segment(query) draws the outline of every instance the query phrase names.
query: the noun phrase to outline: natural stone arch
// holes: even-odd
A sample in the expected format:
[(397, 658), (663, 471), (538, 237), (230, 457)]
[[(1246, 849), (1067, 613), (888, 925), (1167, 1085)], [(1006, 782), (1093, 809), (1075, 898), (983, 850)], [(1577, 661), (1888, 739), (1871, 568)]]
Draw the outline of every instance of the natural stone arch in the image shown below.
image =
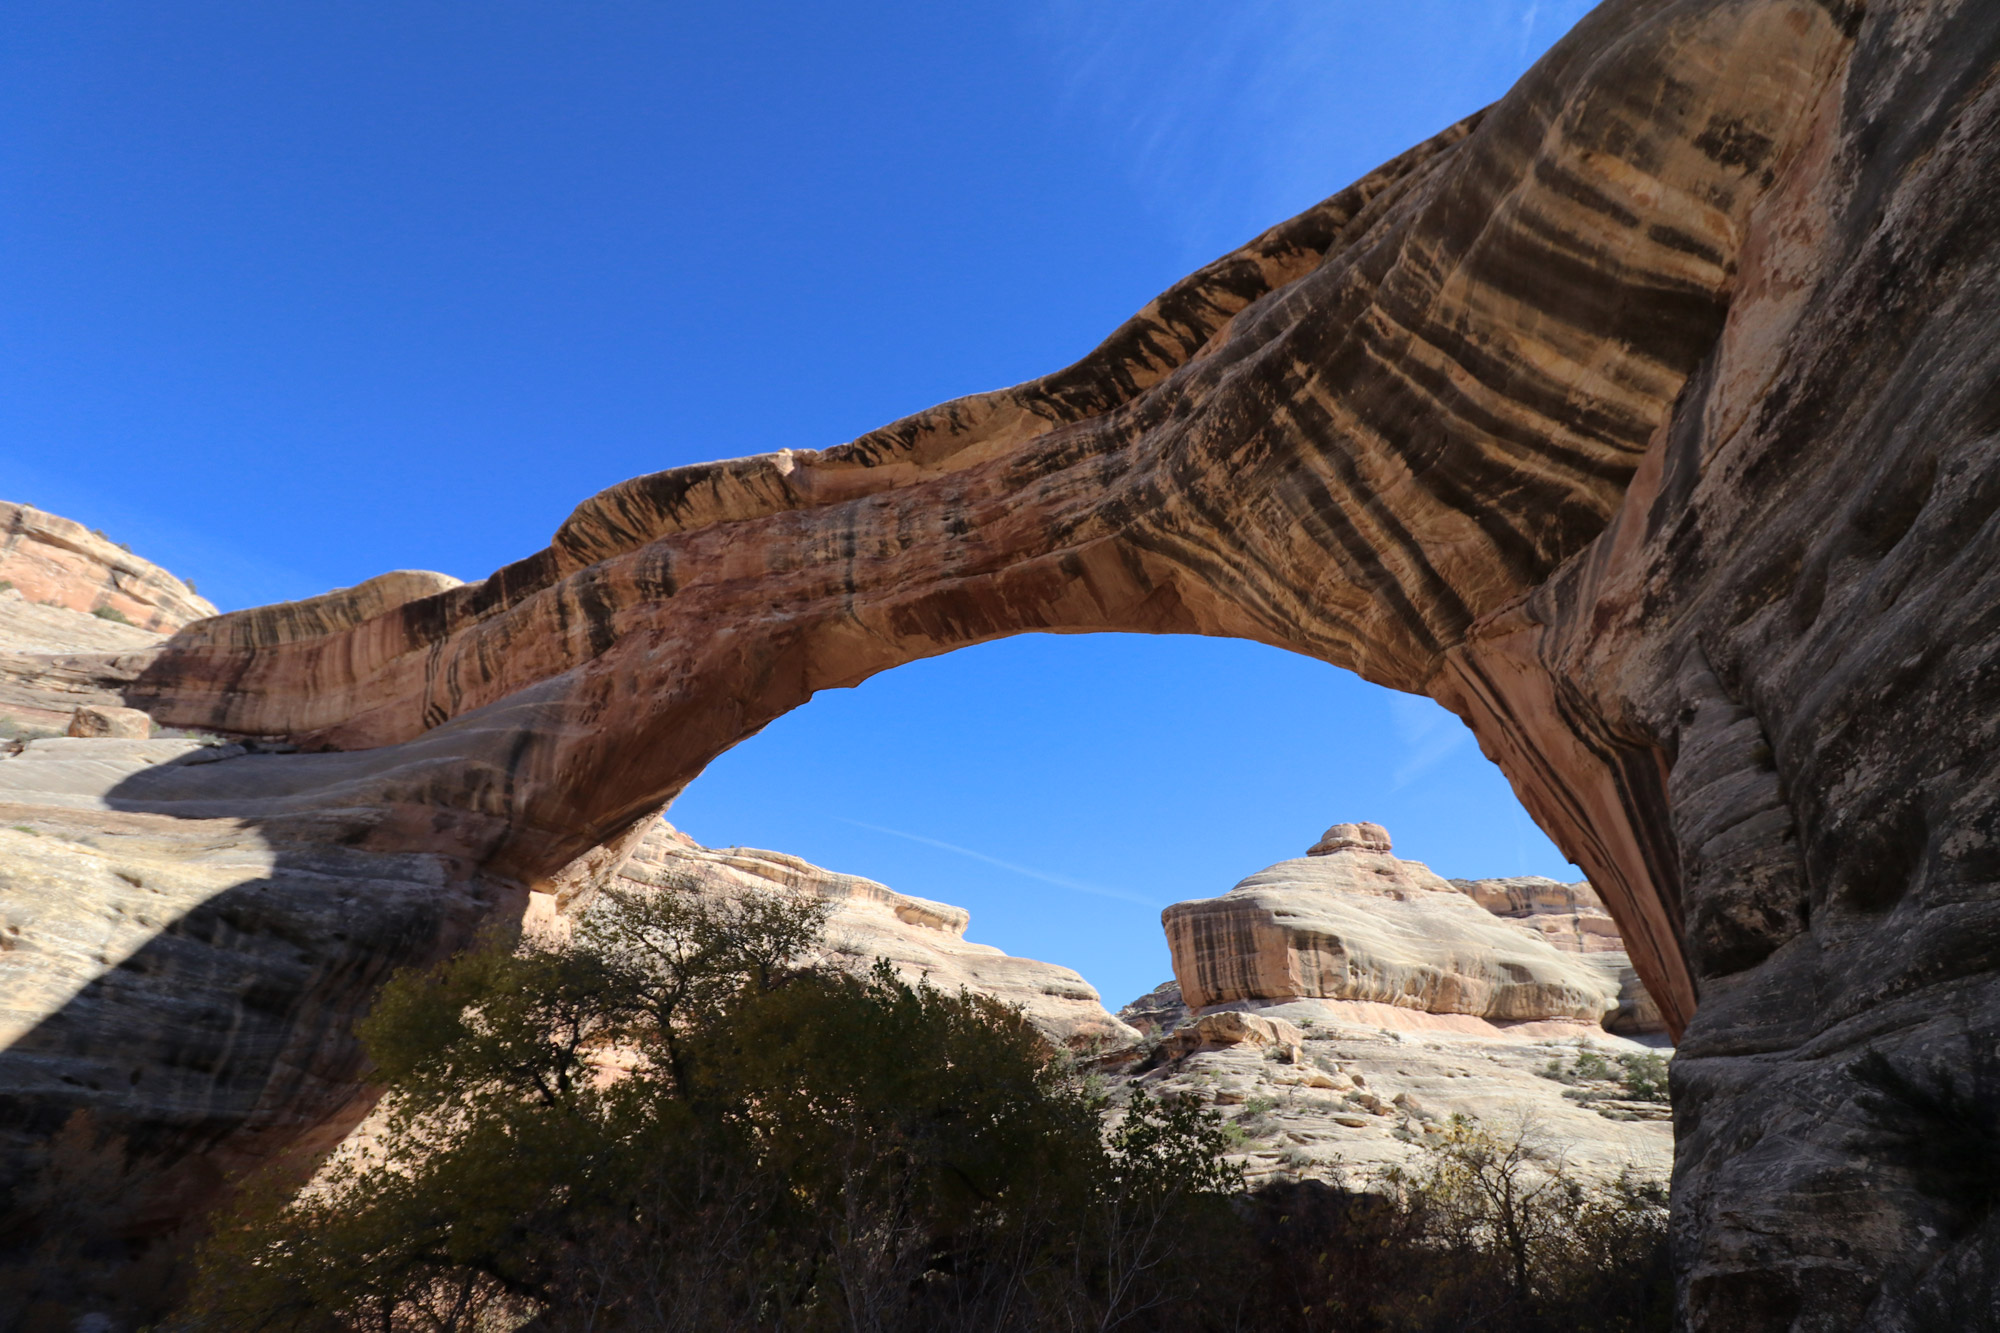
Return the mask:
[[(469, 588), (417, 574), (197, 625), (160, 651), (88, 668), (165, 723), (285, 738), (318, 752), (133, 778), (120, 792), (129, 810), (271, 821), (372, 854), (426, 854), (452, 884), (543, 886), (617, 853), (620, 832), (678, 791), (714, 755), (809, 696), (911, 659), (1023, 630), (1227, 633), (1282, 646), (1437, 699), (1466, 719), (1545, 829), (1597, 881), (1682, 1044), (1676, 1210), (1687, 1317), (1698, 1328), (1904, 1327), (1978, 1275), (2000, 1217), (1958, 1217), (1870, 1133), (1851, 1063), (1872, 1048), (1911, 1069), (1970, 1062), (2000, 1021), (2000, 745), (2000, 424), (1996, 286), (2000, 15), (1989, 6), (1792, 0), (1611, 0), (1554, 49), (1506, 99), (1171, 289), (1077, 366), (1027, 385), (942, 406), (825, 453), (791, 452), (638, 478), (583, 504), (547, 549)], [(406, 953), (451, 946), (481, 906), (454, 899)], [(352, 1008), (366, 976), (318, 992)]]
[[(180, 636), (131, 692), (160, 719), (345, 749), (429, 738), (414, 801), (477, 809), (507, 823), (489, 867), (536, 882), (672, 797), (713, 756), (820, 689), (851, 684), (900, 662), (1015, 632), (1114, 630), (1238, 635), (1309, 654), (1395, 688), (1434, 695), (1472, 722), (1556, 840), (1604, 887), (1632, 938), (1635, 961), (1679, 1028), (1695, 998), (1677, 949), (1676, 892), (1655, 760), (1587, 716), (1570, 721), (1577, 738), (1527, 734), (1520, 687), (1477, 663), (1486, 626), (1603, 531), (1687, 377), (1716, 339), (1753, 209), (1785, 167), (1847, 42), (1835, 23), (1808, 6), (1633, 5), (1589, 20), (1512, 96), (1174, 286), (1079, 364), (1037, 382), (944, 405), (827, 452), (789, 452), (635, 478), (584, 503), (543, 551), (482, 583), (384, 606), (420, 582), (228, 616)], [(466, 734), (459, 792), (434, 787), (455, 726)]]

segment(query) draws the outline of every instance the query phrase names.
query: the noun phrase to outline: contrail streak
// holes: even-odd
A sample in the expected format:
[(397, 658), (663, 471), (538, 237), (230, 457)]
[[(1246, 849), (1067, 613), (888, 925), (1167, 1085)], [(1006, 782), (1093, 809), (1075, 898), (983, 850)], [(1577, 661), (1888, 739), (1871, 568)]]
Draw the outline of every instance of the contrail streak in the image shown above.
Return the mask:
[(1130, 902), (1151, 908), (1159, 907), (1157, 903), (1126, 891), (1106, 888), (1047, 873), (1002, 860), (978, 851), (925, 836), (837, 816), (832, 816), (839, 822), (944, 850), (992, 865), (1029, 878), (1074, 891), (1106, 898)]

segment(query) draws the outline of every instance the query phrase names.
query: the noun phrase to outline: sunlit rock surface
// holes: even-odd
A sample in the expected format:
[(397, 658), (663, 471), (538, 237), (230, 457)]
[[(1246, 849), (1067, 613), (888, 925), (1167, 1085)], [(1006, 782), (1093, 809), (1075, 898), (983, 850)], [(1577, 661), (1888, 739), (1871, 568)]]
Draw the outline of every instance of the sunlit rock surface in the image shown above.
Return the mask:
[[(1336, 826), (1306, 857), (1279, 863), (1247, 878), (1222, 897), (1173, 904), (1162, 916), (1182, 997), (1192, 1011), (1236, 1000), (1321, 999), (1378, 1003), (1428, 1012), (1510, 1021), (1565, 1019), (1596, 1023), (1617, 1004), (1617, 983), (1577, 954), (1556, 948), (1539, 933), (1497, 916), (1424, 865), (1394, 857), (1387, 834), (1374, 825)], [(1374, 830), (1366, 841), (1338, 836), (1341, 828)]]
[[(1335, 825), (1302, 857), (1252, 875), (1222, 897), (1177, 903), (1162, 913), (1177, 978), (1120, 1011), (1122, 1019), (1152, 1028), (1160, 1050), (1136, 1086), (1206, 1101), (1244, 1130), (1241, 1160), (1253, 1179), (1310, 1176), (1366, 1187), (1391, 1167), (1420, 1165), (1423, 1141), (1459, 1114), (1503, 1136), (1526, 1132), (1546, 1156), (1601, 1184), (1626, 1174), (1663, 1183), (1671, 1166), (1672, 1136), (1665, 1100), (1632, 1097), (1622, 1060), (1654, 1062), (1669, 1054), (1658, 1037), (1643, 1043), (1604, 1030), (1621, 1012), (1622, 943), (1587, 887), (1542, 879), (1447, 881), (1395, 855), (1386, 829), (1365, 823)], [(1586, 1052), (1604, 1077), (1586, 1088), (1553, 1076)]]
[(18, 591), (27, 602), (85, 613), (105, 613), (118, 623), (159, 634), (170, 633), (195, 621), (216, 615), (216, 608), (181, 579), (77, 522), (24, 505), (0, 500), (0, 581)]
[[(775, 891), (807, 895), (833, 904), (827, 928), (828, 962), (862, 973), (884, 958), (908, 981), (924, 980), (947, 993), (963, 989), (991, 996), (1018, 1009), (1052, 1042), (1068, 1047), (1129, 1044), (1140, 1034), (1104, 1008), (1097, 993), (1075, 970), (1007, 954), (997, 948), (964, 939), (970, 916), (964, 909), (902, 894), (872, 880), (830, 871), (784, 853), (745, 848), (708, 849), (658, 820), (608, 883), (627, 892), (693, 892), (722, 896)], [(586, 893), (572, 900), (578, 907), (589, 901)]]
[(1563, 882), (1533, 875), (1477, 880), (1453, 879), (1451, 883), (1493, 914), (1531, 929), (1559, 951), (1578, 954), (1616, 987), (1617, 1006), (1602, 1019), (1606, 1029), (1626, 1035), (1659, 1035), (1668, 1031), (1658, 1005), (1632, 967), (1616, 925), (1588, 881)]
[[(1131, 1083), (1156, 1095), (1188, 1096), (1206, 1104), (1245, 1131), (1239, 1159), (1253, 1182), (1280, 1177), (1311, 1177), (1367, 1188), (1389, 1167), (1419, 1165), (1423, 1137), (1440, 1132), (1453, 1115), (1469, 1116), (1502, 1138), (1524, 1131), (1542, 1152), (1582, 1178), (1604, 1185), (1624, 1175), (1664, 1183), (1672, 1165), (1673, 1137), (1668, 1108), (1663, 1101), (1634, 1099), (1622, 1084), (1621, 1058), (1653, 1060), (1667, 1053), (1606, 1032), (1592, 1024), (1551, 1021), (1503, 1031), (1473, 1018), (1448, 1019), (1385, 1006), (1302, 1000), (1256, 1007), (1242, 1017), (1295, 1028), (1304, 1037), (1297, 1047), (1255, 1041), (1190, 1043), (1192, 1050), (1138, 1075)], [(1608, 1077), (1584, 1085), (1551, 1078), (1551, 1066), (1572, 1070), (1583, 1051), (1599, 1056)]]
[[(1987, 1035), (2000, 1029), (2000, 210), (2000, 7), (1953, 0), (1612, 0), (1595, 8), (1502, 99), (1174, 285), (1078, 363), (1032, 382), (930, 408), (853, 441), (636, 477), (584, 501), (544, 546), (476, 584), (398, 575), (370, 592), (214, 618), (156, 646), (0, 663), (5, 698), (140, 706), (160, 724), (290, 742), (309, 752), (132, 772), (96, 813), (232, 821), (296, 855), (427, 859), (453, 891), (413, 890), (390, 954), (415, 959), (458, 939), (461, 900), (504, 914), (658, 812), (714, 757), (812, 696), (912, 660), (1019, 632), (1232, 634), (1300, 652), (1437, 700), (1465, 719), (1536, 819), (1600, 893), (1678, 1046), (1675, 1221), (1685, 1317), (1698, 1330), (1912, 1328), (2000, 1321), (2000, 1213), (1940, 1178), (1913, 1147), (2000, 1107)], [(347, 1091), (230, 1057), (212, 1066), (205, 1136), (168, 1132), (178, 1110), (133, 1093), (120, 1106), (145, 1162), (212, 1171), (258, 1123), (318, 1134)], [(333, 1047), (379, 970), (250, 959), (233, 984), (266, 1050)], [(45, 1126), (90, 1090), (36, 1082), (9, 1103), (13, 1124)]]

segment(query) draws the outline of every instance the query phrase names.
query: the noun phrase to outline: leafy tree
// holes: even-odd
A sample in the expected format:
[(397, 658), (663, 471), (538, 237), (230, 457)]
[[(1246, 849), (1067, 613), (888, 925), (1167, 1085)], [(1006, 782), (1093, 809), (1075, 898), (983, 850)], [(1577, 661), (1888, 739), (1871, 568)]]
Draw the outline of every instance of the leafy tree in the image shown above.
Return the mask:
[(361, 1030), (389, 1096), (374, 1143), (348, 1153), (297, 1195), (268, 1180), (252, 1188), (206, 1250), (188, 1323), (201, 1328), (394, 1331), (486, 1329), (782, 1329), (1115, 1328), (1171, 1306), (1192, 1288), (1193, 1216), (1237, 1187), (1214, 1113), (1135, 1096), (1112, 1133), (1102, 1131), (1105, 1103), (1016, 1012), (986, 997), (905, 984), (885, 963), (859, 978), (808, 966), (826, 916), (820, 905), (779, 893), (728, 902), (671, 892), (606, 895), (565, 944), (482, 950), (392, 981)]

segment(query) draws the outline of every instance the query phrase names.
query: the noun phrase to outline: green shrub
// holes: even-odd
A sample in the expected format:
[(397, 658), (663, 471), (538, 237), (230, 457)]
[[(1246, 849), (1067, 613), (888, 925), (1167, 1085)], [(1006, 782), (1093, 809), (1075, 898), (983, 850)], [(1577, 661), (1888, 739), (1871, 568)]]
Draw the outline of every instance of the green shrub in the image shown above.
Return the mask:
[[(986, 997), (905, 984), (884, 962), (859, 979), (810, 966), (826, 915), (818, 905), (775, 893), (728, 905), (669, 888), (645, 894), (605, 893), (565, 945), (479, 951), (391, 980), (361, 1031), (389, 1097), (373, 1147), (351, 1149), (304, 1191), (275, 1176), (252, 1181), (201, 1253), (191, 1305), (159, 1329), (472, 1333), (476, 1330), (902, 1330), (1122, 1328), (1138, 1333), (1238, 1329), (1396, 1333), (1665, 1330), (1671, 1315), (1660, 1192), (1627, 1181), (1610, 1190), (1585, 1188), (1524, 1133), (1501, 1137), (1463, 1118), (1421, 1139), (1421, 1164), (1368, 1193), (1288, 1180), (1249, 1194), (1223, 1156), (1248, 1138), (1193, 1096), (1165, 1102), (1130, 1084), (1122, 1106), (1104, 1096), (1012, 1010)], [(1243, 1120), (1267, 1117), (1276, 1103), (1258, 1097)], [(1298, 1170), (1311, 1155), (1290, 1147), (1280, 1160)]]
[(1625, 1053), (1618, 1058), (1623, 1071), (1621, 1080), (1625, 1094), (1629, 1099), (1664, 1103), (1669, 1101), (1668, 1080), (1669, 1057), (1656, 1052)]
[(94, 608), (91, 614), (105, 621), (121, 624), (128, 625), (134, 624), (125, 614), (113, 607), (107, 605)]
[(1664, 1102), (1668, 1100), (1668, 1057), (1655, 1051), (1619, 1053), (1615, 1059), (1580, 1043), (1574, 1056), (1567, 1062), (1560, 1056), (1552, 1057), (1539, 1073), (1544, 1077), (1569, 1085), (1591, 1083), (1616, 1085), (1617, 1092), (1587, 1090), (1563, 1094), (1573, 1100), (1587, 1101), (1597, 1096), (1616, 1096), (1634, 1100)]
[(724, 906), (674, 891), (605, 896), (566, 946), (475, 953), (391, 982), (361, 1029), (392, 1108), (374, 1150), (345, 1159), (298, 1196), (267, 1180), (221, 1225), (203, 1257), (186, 1328), (404, 1330), (534, 1326), (538, 1329), (876, 1329), (1105, 1327), (1194, 1297), (1198, 1238), (1229, 1217), (1221, 1201), (1240, 1187), (1219, 1117), (1192, 1102), (1165, 1105), (1135, 1090), (1106, 1133), (1105, 1106), (1017, 1012), (988, 997), (907, 985), (884, 962), (863, 979), (803, 966), (826, 916), (820, 905), (774, 894)]

